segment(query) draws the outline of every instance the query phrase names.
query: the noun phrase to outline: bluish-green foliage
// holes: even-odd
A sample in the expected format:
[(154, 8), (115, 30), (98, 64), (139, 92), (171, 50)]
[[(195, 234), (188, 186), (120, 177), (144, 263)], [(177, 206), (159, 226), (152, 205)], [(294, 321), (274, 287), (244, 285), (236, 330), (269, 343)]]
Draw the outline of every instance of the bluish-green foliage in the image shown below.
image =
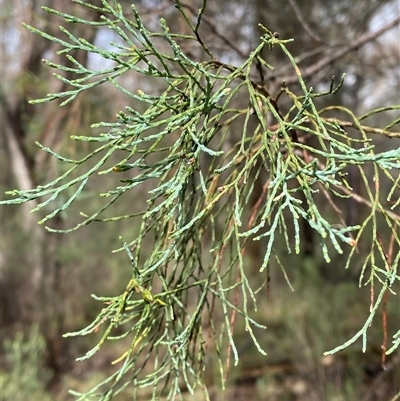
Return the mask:
[[(191, 392), (202, 385), (207, 351), (211, 346), (218, 357), (221, 379), (225, 377), (226, 361), (233, 353), (233, 363), (237, 365), (239, 358), (233, 335), (236, 318), (240, 317), (259, 352), (265, 355), (253, 331), (254, 327), (265, 329), (264, 322), (256, 322), (251, 316), (257, 310), (258, 292), (268, 283), (271, 260), (286, 274), (280, 255), (283, 243), (287, 253), (300, 253), (302, 240), (301, 227), (305, 220), (314, 231), (326, 262), (330, 262), (330, 252), (348, 253), (346, 268), (351, 265), (360, 242), (367, 241), (371, 249), (363, 264), (360, 283), (375, 283), (376, 296), (365, 324), (355, 336), (331, 352), (341, 350), (361, 337), (366, 348), (368, 329), (385, 294), (399, 277), (397, 270), (400, 254), (389, 260), (377, 230), (378, 221), (384, 224), (387, 235), (399, 246), (398, 227), (399, 217), (394, 211), (399, 205), (400, 148), (378, 153), (371, 142), (370, 135), (392, 136), (392, 124), (382, 129), (362, 125), (362, 121), (380, 110), (358, 117), (344, 107), (317, 108), (316, 99), (338, 91), (344, 79), (325, 93), (315, 93), (304, 81), (294, 59), (285, 46), (291, 40), (283, 40), (265, 28), (259, 44), (242, 65), (234, 66), (218, 61), (202, 41), (198, 31), (205, 5), (199, 12), (197, 25), (192, 25), (178, 1), (177, 5), (194, 32), (192, 36), (173, 33), (162, 19), (159, 32), (151, 32), (144, 25), (134, 6), (132, 20), (125, 17), (122, 7), (115, 2), (103, 0), (101, 8), (82, 1), (75, 1), (102, 14), (99, 22), (86, 21), (48, 9), (69, 22), (107, 28), (120, 38), (112, 50), (105, 50), (74, 36), (73, 31), (62, 28), (60, 37), (53, 37), (32, 27), (28, 29), (60, 45), (73, 67), (67, 67), (46, 61), (49, 66), (59, 70), (58, 78), (71, 87), (68, 91), (52, 94), (34, 103), (65, 99), (61, 105), (71, 102), (82, 92), (108, 82), (126, 95), (129, 106), (118, 114), (115, 121), (95, 124), (93, 128), (105, 130), (100, 135), (76, 136), (71, 140), (97, 143), (97, 148), (79, 160), (68, 159), (37, 143), (44, 150), (71, 168), (52, 181), (32, 190), (9, 191), (13, 198), (2, 203), (14, 204), (40, 199), (33, 212), (46, 212), (40, 222), (50, 224), (52, 218), (63, 212), (86, 191), (87, 185), (95, 175), (115, 175), (115, 187), (97, 195), (105, 199), (102, 208), (83, 212), (79, 225), (63, 230), (46, 229), (55, 232), (70, 232), (95, 221), (116, 224), (121, 220), (130, 219), (137, 235), (121, 239), (120, 251), (125, 252), (133, 274), (122, 294), (114, 297), (93, 296), (102, 306), (98, 316), (88, 327), (66, 336), (88, 335), (99, 331), (103, 333), (98, 343), (79, 360), (88, 359), (100, 350), (104, 342), (130, 338), (131, 347), (114, 361), (117, 368), (114, 374), (87, 394), (75, 394), (79, 400), (95, 399), (108, 400), (130, 387), (135, 395), (143, 387), (151, 387), (153, 400), (162, 394), (173, 400), (184, 386)], [(272, 69), (260, 55), (264, 48), (273, 48), (284, 53), (298, 76), (299, 94), (284, 85), (277, 97), (272, 97), (265, 86), (254, 78), (254, 70)], [(348, 165), (357, 166), (365, 191), (356, 198), (370, 210), (362, 225), (347, 226), (340, 211), (353, 194), (347, 179)], [(246, 249), (251, 241), (265, 241), (265, 250), (259, 267), (259, 285), (255, 289), (248, 278)], [(92, 71), (67, 54), (74, 49), (95, 53), (114, 63), (108, 69)], [(153, 79), (160, 91), (131, 93), (119, 79), (129, 72)], [(206, 60), (194, 61), (182, 51), (180, 42), (197, 41), (203, 48)], [(116, 201), (132, 203), (132, 212), (127, 215), (111, 215)], [(378, 186), (383, 176), (391, 185), (386, 193)], [(344, 129), (348, 123), (359, 132), (353, 137)], [(137, 210), (134, 198), (145, 198), (144, 207)], [(336, 112), (348, 117), (347, 123), (331, 116)], [(400, 346), (398, 333), (388, 354)], [(68, 81), (61, 74), (63, 70), (77, 75)], [(291, 105), (285, 108), (279, 106), (283, 99)], [(393, 201), (392, 207), (386, 208), (386, 201)], [(119, 163), (110, 162), (119, 156)]]

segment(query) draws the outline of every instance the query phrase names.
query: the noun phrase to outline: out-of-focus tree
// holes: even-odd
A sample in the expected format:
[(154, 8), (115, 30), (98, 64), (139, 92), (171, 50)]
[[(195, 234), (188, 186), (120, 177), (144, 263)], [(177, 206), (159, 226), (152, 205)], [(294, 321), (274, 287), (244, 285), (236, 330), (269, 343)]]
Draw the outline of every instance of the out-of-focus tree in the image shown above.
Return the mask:
[[(80, 97), (74, 105), (59, 108), (60, 101), (33, 108), (28, 102), (32, 98), (50, 92), (66, 90), (67, 85), (54, 77), (48, 69), (42, 69), (42, 59), (46, 57), (56, 63), (64, 62), (62, 57), (57, 53), (61, 46), (43, 38), (32, 35), (22, 26), (22, 22), (33, 24), (54, 35), (58, 34), (60, 25), (67, 25), (55, 16), (42, 11), (42, 6), (49, 6), (55, 3), (62, 12), (69, 13), (89, 20), (97, 18), (96, 14), (69, 1), (33, 1), (7, 2), (2, 9), (2, 46), (3, 62), (2, 67), (1, 102), (3, 158), (2, 169), (3, 185), (8, 185), (13, 181), (18, 188), (34, 188), (55, 173), (55, 165), (46, 152), (37, 152), (38, 148), (32, 145), (38, 140), (42, 145), (56, 150), (61, 148), (67, 136), (80, 131), (85, 111), (85, 97)], [(65, 273), (57, 255), (58, 249), (62, 247), (62, 237), (42, 230), (37, 224), (37, 218), (29, 212), (38, 204), (33, 200), (23, 207), (17, 219), (11, 220), (4, 216), (8, 233), (12, 231), (19, 234), (19, 246), (23, 253), (17, 258), (12, 254), (19, 253), (12, 247), (8, 246), (10, 237), (3, 232), (3, 256), (5, 268), (3, 272), (2, 289), (3, 302), (2, 319), (5, 326), (21, 321), (27, 324), (33, 321), (39, 322), (48, 342), (48, 361), (56, 371), (62, 371), (64, 347), (61, 340), (65, 311), (63, 300), (63, 277)], [(89, 41), (94, 40), (95, 32), (88, 30), (83, 26), (77, 26), (79, 36)], [(88, 53), (76, 51), (70, 54), (83, 65), (88, 62)], [(59, 216), (54, 222), (59, 228), (63, 228), (63, 218)], [(66, 71), (63, 76), (67, 79), (71, 76)], [(23, 230), (15, 230), (16, 226)], [(24, 264), (23, 268), (17, 265)]]

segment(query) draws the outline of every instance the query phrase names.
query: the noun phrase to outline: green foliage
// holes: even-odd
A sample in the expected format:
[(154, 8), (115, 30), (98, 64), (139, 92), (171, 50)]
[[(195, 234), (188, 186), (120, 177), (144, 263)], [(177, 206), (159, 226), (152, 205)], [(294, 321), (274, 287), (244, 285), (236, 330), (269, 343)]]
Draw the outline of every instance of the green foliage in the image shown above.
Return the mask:
[(24, 338), (23, 332), (18, 332), (13, 340), (9, 339), (5, 339), (4, 344), (4, 349), (8, 370), (0, 375), (0, 384), (2, 399), (4, 401), (14, 401), (37, 400), (46, 401), (51, 399), (45, 388), (51, 378), (51, 373), (42, 366), (43, 358), (46, 346), (44, 338), (42, 337), (37, 326), (32, 326), (28, 338)]
[[(265, 29), (259, 44), (242, 65), (234, 66), (216, 60), (201, 38), (198, 31), (206, 1), (199, 12), (197, 24), (193, 26), (178, 0), (176, 5), (193, 31), (193, 35), (173, 34), (162, 19), (160, 32), (151, 32), (144, 25), (134, 6), (132, 19), (127, 17), (119, 4), (103, 0), (101, 8), (79, 0), (79, 4), (97, 11), (102, 15), (99, 22), (86, 21), (45, 8), (70, 22), (107, 28), (119, 39), (112, 50), (105, 50), (76, 37), (64, 28), (60, 28), (67, 39), (56, 38), (27, 25), (30, 30), (60, 45), (73, 66), (67, 67), (46, 61), (51, 68), (75, 73), (77, 78), (69, 81), (60, 74), (54, 75), (72, 88), (67, 91), (50, 95), (33, 103), (64, 99), (61, 105), (69, 103), (84, 91), (108, 82), (127, 96), (127, 101), (141, 105), (119, 112), (116, 121), (98, 123), (91, 127), (107, 131), (97, 136), (73, 136), (72, 140), (96, 143), (98, 148), (79, 160), (66, 158), (38, 144), (45, 151), (71, 167), (51, 182), (30, 190), (15, 190), (8, 193), (15, 197), (1, 203), (16, 204), (39, 198), (40, 202), (33, 212), (47, 211), (40, 223), (45, 223), (66, 210), (76, 199), (85, 195), (87, 184), (97, 175), (115, 175), (121, 184), (100, 194), (105, 201), (100, 209), (82, 213), (83, 221), (67, 230), (46, 229), (53, 232), (67, 233), (94, 222), (115, 223), (131, 218), (133, 238), (121, 239), (120, 251), (126, 252), (132, 274), (124, 292), (116, 297), (92, 296), (104, 305), (94, 322), (84, 329), (66, 336), (82, 336), (102, 331), (100, 341), (79, 360), (91, 358), (105, 342), (128, 338), (132, 346), (114, 362), (120, 366), (113, 375), (86, 394), (75, 394), (79, 400), (95, 399), (108, 400), (132, 387), (135, 398), (146, 386), (152, 390), (152, 400), (161, 394), (172, 400), (185, 388), (192, 392), (202, 386), (207, 353), (211, 350), (218, 356), (221, 379), (225, 377), (232, 352), (234, 365), (238, 363), (239, 357), (233, 335), (235, 323), (240, 318), (259, 352), (265, 354), (252, 329), (266, 327), (252, 318), (257, 310), (257, 293), (268, 283), (271, 260), (275, 262), (287, 277), (281, 251), (300, 253), (302, 223), (307, 222), (319, 240), (324, 259), (330, 263), (330, 252), (348, 252), (346, 268), (352, 263), (359, 243), (366, 242), (371, 249), (363, 262), (360, 284), (366, 282), (379, 288), (364, 326), (354, 337), (331, 352), (343, 349), (361, 337), (365, 350), (368, 329), (385, 294), (399, 277), (397, 270), (400, 253), (389, 261), (377, 227), (379, 222), (396, 247), (400, 245), (397, 227), (399, 216), (393, 211), (399, 204), (400, 148), (377, 152), (369, 135), (394, 136), (390, 130), (398, 120), (381, 129), (362, 125), (362, 120), (385, 110), (376, 110), (358, 118), (347, 108), (332, 106), (318, 111), (318, 97), (328, 96), (339, 90), (343, 80), (334, 89), (334, 79), (326, 93), (315, 93), (304, 81), (294, 59), (285, 46), (289, 41)], [(265, 47), (283, 52), (297, 73), (300, 94), (284, 86), (274, 99), (263, 84), (256, 81), (254, 72), (272, 69), (260, 55)], [(343, 205), (352, 195), (352, 189), (347, 181), (347, 168), (354, 165), (359, 171), (365, 194), (362, 203), (368, 207), (368, 214), (361, 225), (347, 226), (342, 216)], [(265, 242), (265, 252), (259, 268), (259, 282), (256, 289), (249, 279), (246, 259), (250, 241)], [(114, 63), (109, 69), (91, 71), (67, 53), (76, 49), (97, 54)], [(121, 77), (128, 73), (150, 77), (160, 93), (132, 92), (122, 84)], [(182, 52), (180, 42), (198, 42), (208, 58), (200, 63)], [(120, 200), (130, 203), (144, 197), (146, 202), (136, 204), (129, 215), (112, 215), (114, 204)], [(350, 124), (359, 134), (351, 134), (343, 129)], [(400, 346), (398, 333), (389, 352)], [(350, 119), (344, 122), (331, 114)], [(386, 109), (399, 110), (400, 105)]]

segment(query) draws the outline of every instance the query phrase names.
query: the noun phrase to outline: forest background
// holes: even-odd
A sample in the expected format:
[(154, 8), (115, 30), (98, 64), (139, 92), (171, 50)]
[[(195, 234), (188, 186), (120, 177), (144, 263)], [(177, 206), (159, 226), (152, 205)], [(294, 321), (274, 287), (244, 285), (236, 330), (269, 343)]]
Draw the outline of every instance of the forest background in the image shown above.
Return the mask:
[[(119, 236), (127, 235), (132, 229), (130, 222), (99, 228), (92, 224), (66, 236), (47, 232), (37, 224), (39, 217), (29, 212), (33, 205), (1, 207), (0, 281), (1, 311), (1, 383), (4, 400), (69, 400), (68, 388), (85, 391), (113, 372), (112, 361), (125, 352), (126, 344), (108, 345), (92, 359), (81, 363), (74, 360), (93, 346), (91, 337), (63, 338), (64, 333), (80, 329), (92, 321), (99, 312), (99, 307), (89, 294), (114, 295), (123, 291), (130, 276), (130, 267), (126, 262), (126, 254), (111, 252), (120, 247)], [(214, 390), (216, 399), (303, 400), (391, 400), (400, 390), (400, 358), (398, 352), (383, 362), (382, 353), (385, 331), (391, 337), (398, 329), (400, 304), (398, 296), (386, 304), (387, 314), (380, 311), (370, 331), (367, 350), (363, 354), (358, 342), (340, 353), (323, 357), (323, 352), (345, 341), (364, 324), (370, 305), (371, 288), (358, 285), (362, 265), (355, 264), (344, 270), (346, 255), (334, 255), (328, 265), (312, 238), (305, 238), (302, 252), (285, 259), (286, 271), (295, 292), (291, 290), (279, 269), (271, 270), (270, 282), (261, 308), (268, 330), (261, 334), (260, 342), (269, 354), (265, 357), (259, 353), (244, 331), (235, 332), (240, 358), (239, 365), (229, 369), (228, 390), (223, 393), (211, 370), (205, 380)], [(346, 74), (342, 88), (328, 97), (320, 98), (319, 108), (329, 104), (344, 105), (359, 116), (372, 109), (400, 103), (400, 50), (399, 5), (397, 0), (315, 1), (232, 1), (208, 2), (202, 21), (202, 37), (219, 60), (231, 65), (239, 65), (257, 45), (262, 34), (258, 23), (279, 34), (279, 38), (295, 38), (288, 48), (295, 57), (306, 83), (318, 92), (328, 90), (333, 76), (339, 81), (342, 74)], [(57, 36), (63, 20), (42, 10), (42, 5), (94, 21), (100, 16), (70, 1), (56, 0), (5, 1), (1, 0), (1, 129), (0, 192), (15, 188), (34, 188), (61, 173), (59, 164), (35, 145), (37, 141), (59, 153), (78, 158), (87, 152), (90, 144), (71, 142), (70, 135), (90, 135), (90, 124), (110, 120), (127, 105), (127, 97), (110, 85), (104, 85), (81, 94), (72, 103), (60, 108), (59, 102), (31, 105), (27, 101), (65, 90), (68, 85), (52, 76), (53, 71), (42, 63), (43, 57), (61, 65), (66, 59), (56, 53), (59, 46), (22, 28), (22, 21)], [(189, 34), (189, 28), (173, 1), (144, 0), (133, 2), (147, 27), (158, 27), (160, 18), (165, 18), (170, 31)], [(283, 81), (295, 91), (298, 80), (286, 58), (276, 50), (265, 51), (263, 55), (267, 63), (276, 67), (264, 77), (269, 93), (278, 93)], [(90, 194), (108, 182), (106, 177), (91, 182), (91, 190), (53, 221), (53, 227), (61, 229), (76, 221), (86, 202), (99, 202)], [(113, 39), (106, 30), (76, 24), (74, 34), (105, 49)], [(366, 206), (351, 198), (346, 205), (345, 221), (349, 225), (358, 224), (366, 216)], [(157, 92), (153, 81), (144, 77), (134, 80), (127, 77), (124, 83), (131, 91)], [(377, 134), (373, 143), (381, 151), (400, 147), (400, 138)], [(247, 266), (255, 281), (263, 255), (259, 245), (254, 245)], [(98, 55), (77, 53), (74, 58), (93, 69), (104, 68), (104, 62)], [(392, 111), (379, 113), (367, 121), (373, 127), (384, 127), (396, 118)], [(202, 3), (188, 0), (182, 4), (188, 15), (195, 16)], [(132, 206), (144, 201), (135, 198), (118, 206), (121, 214), (132, 213)], [(356, 193), (361, 181), (356, 169), (349, 169), (349, 180)], [(201, 60), (202, 55), (200, 47), (181, 48), (188, 56)], [(360, 262), (369, 249), (360, 245)], [(387, 317), (386, 330), (380, 320), (383, 315)], [(393, 133), (400, 130), (398, 124), (390, 128)], [(126, 9), (131, 2), (119, 1)]]

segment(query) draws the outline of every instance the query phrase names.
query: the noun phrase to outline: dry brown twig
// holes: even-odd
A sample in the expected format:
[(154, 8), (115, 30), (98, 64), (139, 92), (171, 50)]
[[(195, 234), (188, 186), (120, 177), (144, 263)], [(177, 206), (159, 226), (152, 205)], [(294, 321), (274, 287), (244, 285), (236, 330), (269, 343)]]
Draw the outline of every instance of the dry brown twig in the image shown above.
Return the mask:
[[(362, 35), (357, 39), (345, 46), (340, 48), (336, 51), (323, 58), (316, 63), (307, 68), (304, 69), (301, 75), (303, 79), (307, 79), (344, 56), (349, 53), (363, 46), (367, 43), (375, 40), (384, 33), (399, 24), (400, 20), (400, 15), (378, 30), (373, 32), (368, 32)], [(278, 79), (283, 81), (287, 84), (293, 84), (298, 82), (298, 75), (294, 74), (289, 76), (285, 76), (280, 72), (269, 74), (266, 80), (273, 80)]]

